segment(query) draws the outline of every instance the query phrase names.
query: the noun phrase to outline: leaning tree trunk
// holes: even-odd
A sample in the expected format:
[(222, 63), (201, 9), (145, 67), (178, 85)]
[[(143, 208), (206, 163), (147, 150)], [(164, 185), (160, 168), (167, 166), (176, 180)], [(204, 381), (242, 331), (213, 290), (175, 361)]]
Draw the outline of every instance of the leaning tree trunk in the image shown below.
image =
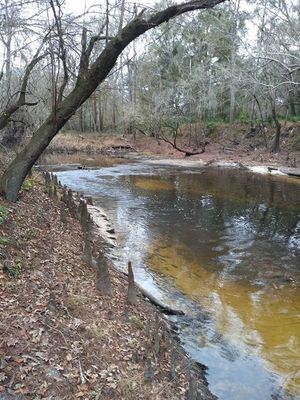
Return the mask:
[(56, 110), (51, 113), (46, 120), (34, 134), (30, 141), (16, 157), (8, 167), (0, 179), (0, 193), (4, 195), (9, 201), (16, 201), (18, 193), (25, 178), (28, 173), (41, 154), (47, 147), (53, 138), (77, 110), (94, 91), (97, 87), (107, 76), (114, 66), (118, 57), (127, 46), (135, 39), (147, 31), (158, 26), (174, 17), (190, 11), (211, 8), (225, 0), (196, 0), (191, 2), (171, 6), (161, 11), (155, 13), (146, 18), (143, 17), (142, 13), (124, 27), (106, 46), (91, 67), (79, 72), (78, 80), (74, 89), (57, 106)]

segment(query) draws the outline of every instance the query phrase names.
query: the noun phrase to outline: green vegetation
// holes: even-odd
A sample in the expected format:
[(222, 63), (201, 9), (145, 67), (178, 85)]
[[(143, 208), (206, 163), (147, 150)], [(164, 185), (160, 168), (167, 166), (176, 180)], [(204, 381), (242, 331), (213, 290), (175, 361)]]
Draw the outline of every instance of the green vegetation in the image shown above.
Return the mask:
[(294, 122), (300, 122), (300, 113), (299, 115), (291, 116), (290, 115), (287, 119), (287, 121)]
[(248, 112), (245, 111), (241, 111), (234, 120), (238, 123), (249, 123), (250, 119)]
[(212, 134), (215, 131), (218, 126), (224, 124), (225, 120), (226, 119), (220, 118), (212, 118), (207, 121), (205, 126), (208, 131), (208, 135)]
[(25, 266), (23, 258), (24, 257), (18, 256), (13, 263), (7, 263), (4, 267), (3, 269), (7, 274), (13, 278), (18, 279), (20, 276), (23, 269), (24, 271), (24, 266)]
[(31, 228), (27, 230), (23, 236), (23, 238), (27, 241), (34, 239), (37, 235), (37, 233), (35, 229)]
[(138, 317), (133, 315), (130, 319), (130, 322), (139, 329), (141, 330), (144, 329), (144, 322)]
[(34, 186), (34, 182), (32, 178), (27, 178), (23, 183), (22, 188), (23, 190), (28, 191), (32, 190)]
[(8, 218), (8, 212), (6, 207), (5, 206), (0, 204), (0, 226), (4, 224)]
[(4, 236), (0, 236), (0, 246), (5, 246), (9, 245), (11, 241), (9, 237)]

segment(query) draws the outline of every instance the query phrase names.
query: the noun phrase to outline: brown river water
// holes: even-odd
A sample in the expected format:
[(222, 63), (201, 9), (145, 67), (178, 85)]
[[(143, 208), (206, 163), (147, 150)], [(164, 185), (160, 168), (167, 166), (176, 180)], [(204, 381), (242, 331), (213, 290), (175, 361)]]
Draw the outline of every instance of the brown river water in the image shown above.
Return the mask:
[[(89, 165), (105, 165), (97, 169), (58, 171), (59, 179), (73, 189), (94, 197), (96, 203), (106, 211), (115, 229), (119, 246), (110, 250), (110, 255), (119, 268), (124, 268), (129, 258), (134, 266), (136, 279), (163, 301), (185, 311), (185, 317), (169, 317), (177, 326), (182, 344), (191, 357), (208, 366), (207, 377), (211, 391), (221, 399), (236, 400), (300, 399), (300, 179), (294, 178), (266, 176), (238, 170), (214, 168), (206, 169), (155, 165), (144, 162), (130, 162), (114, 165), (109, 161), (96, 160)], [(52, 158), (49, 163), (60, 163)]]

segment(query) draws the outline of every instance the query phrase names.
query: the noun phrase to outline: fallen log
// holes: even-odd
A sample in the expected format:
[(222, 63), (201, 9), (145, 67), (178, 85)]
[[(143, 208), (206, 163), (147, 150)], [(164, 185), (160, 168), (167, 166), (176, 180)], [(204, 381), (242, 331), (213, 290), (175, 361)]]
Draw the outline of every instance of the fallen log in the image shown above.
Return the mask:
[(146, 297), (151, 303), (160, 308), (163, 313), (170, 315), (184, 315), (184, 312), (181, 310), (175, 309), (166, 304), (162, 302), (158, 299), (153, 296), (150, 292), (145, 289), (139, 284), (136, 281), (135, 283), (136, 285), (144, 297)]
[[(168, 315), (185, 315), (184, 311), (176, 309), (175, 309), (164, 303), (155, 297), (150, 292), (143, 288), (140, 284), (135, 281), (134, 283), (144, 297), (148, 299), (151, 303), (157, 307), (159, 307), (162, 312)], [(111, 263), (112, 268), (119, 273), (122, 278), (128, 280), (128, 273), (117, 268)]]
[(283, 167), (279, 167), (278, 170), (281, 172), (286, 174), (290, 176), (300, 177), (300, 168)]

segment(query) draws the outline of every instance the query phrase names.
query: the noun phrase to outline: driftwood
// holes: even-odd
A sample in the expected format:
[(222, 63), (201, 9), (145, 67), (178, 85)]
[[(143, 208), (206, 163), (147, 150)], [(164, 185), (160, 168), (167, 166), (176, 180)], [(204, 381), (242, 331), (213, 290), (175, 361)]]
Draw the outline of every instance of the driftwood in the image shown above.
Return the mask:
[(296, 168), (282, 167), (277, 168), (273, 167), (268, 167), (268, 169), (269, 171), (276, 170), (288, 175), (293, 176), (300, 177), (300, 168)]
[[(160, 301), (160, 300), (156, 298), (149, 292), (136, 282), (135, 281), (135, 286), (138, 288), (142, 295), (148, 299), (151, 303), (157, 307), (159, 307), (162, 312), (168, 315), (185, 315), (184, 311), (176, 309), (173, 308)], [(113, 266), (113, 264), (112, 263), (113, 268), (120, 274), (120, 276), (127, 280), (128, 280), (128, 274), (125, 272), (120, 270)]]
[(110, 149), (115, 150), (132, 150), (136, 151), (135, 150), (131, 145), (114, 145), (110, 146)]
[(199, 150), (189, 150), (178, 147), (176, 140), (176, 136), (174, 136), (174, 140), (173, 142), (165, 137), (164, 136), (160, 136), (160, 139), (169, 144), (176, 150), (185, 154), (186, 157), (202, 154), (206, 151), (205, 150), (206, 143), (201, 144), (201, 147), (203, 147)]
[(150, 302), (161, 309), (165, 314), (172, 315), (184, 315), (184, 312), (181, 310), (175, 309), (165, 304), (158, 299), (154, 297), (151, 293), (142, 287), (137, 283), (136, 284), (136, 285), (139, 289), (144, 297), (148, 298)]
[(159, 138), (165, 142), (169, 144), (176, 150), (185, 154), (186, 157), (197, 155), (201, 154), (205, 152), (205, 148), (208, 143), (208, 142), (204, 141), (206, 142), (200, 144), (201, 148), (201, 149), (192, 150), (184, 149), (178, 146), (177, 143), (177, 139), (179, 127), (179, 124), (177, 124), (174, 131), (173, 136), (173, 141), (170, 140), (163, 135), (160, 135)]

